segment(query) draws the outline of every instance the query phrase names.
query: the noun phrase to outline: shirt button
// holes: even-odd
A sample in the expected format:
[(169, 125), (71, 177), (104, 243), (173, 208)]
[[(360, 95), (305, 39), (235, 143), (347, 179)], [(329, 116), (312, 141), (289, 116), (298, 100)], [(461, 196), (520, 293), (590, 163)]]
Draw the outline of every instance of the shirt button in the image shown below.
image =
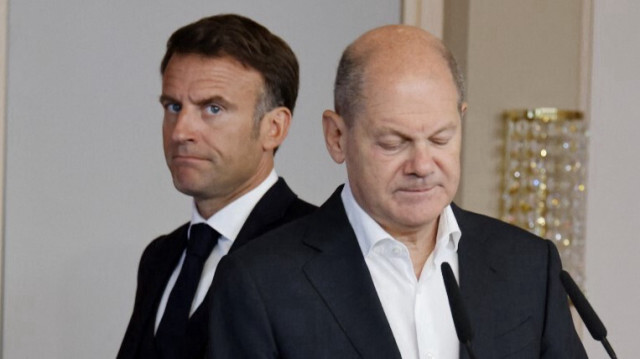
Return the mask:
[(436, 357), (431, 353), (427, 353), (425, 357), (425, 359), (435, 359)]
[(393, 254), (398, 255), (400, 255), (402, 253), (402, 249), (400, 247), (394, 246), (392, 250)]

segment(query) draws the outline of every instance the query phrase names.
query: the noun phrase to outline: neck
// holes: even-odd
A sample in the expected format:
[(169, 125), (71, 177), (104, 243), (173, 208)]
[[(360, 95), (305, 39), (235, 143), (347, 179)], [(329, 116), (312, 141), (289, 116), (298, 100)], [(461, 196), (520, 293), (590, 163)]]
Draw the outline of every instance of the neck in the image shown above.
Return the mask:
[(257, 187), (266, 179), (273, 169), (273, 161), (270, 165), (260, 166), (254, 175), (249, 179), (243, 183), (238, 185), (234, 190), (223, 196), (216, 196), (208, 198), (194, 197), (195, 204), (199, 213), (203, 218), (207, 219), (209, 218), (226, 206), (239, 198)]
[(408, 248), (414, 271), (416, 278), (420, 279), (421, 272), (427, 260), (435, 248), (437, 231), (438, 229), (438, 219), (432, 225), (418, 231), (393, 233), (389, 232), (395, 239), (403, 243)]

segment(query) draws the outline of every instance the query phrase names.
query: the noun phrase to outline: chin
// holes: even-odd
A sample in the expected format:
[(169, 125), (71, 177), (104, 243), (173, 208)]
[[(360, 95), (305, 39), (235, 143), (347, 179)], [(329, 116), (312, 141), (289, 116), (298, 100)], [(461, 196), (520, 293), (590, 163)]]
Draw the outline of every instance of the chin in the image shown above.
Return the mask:
[(173, 184), (174, 182), (174, 187), (180, 192), (186, 195), (191, 196), (196, 196), (197, 193), (201, 192), (199, 186), (196, 184), (190, 181), (175, 179), (174, 177)]

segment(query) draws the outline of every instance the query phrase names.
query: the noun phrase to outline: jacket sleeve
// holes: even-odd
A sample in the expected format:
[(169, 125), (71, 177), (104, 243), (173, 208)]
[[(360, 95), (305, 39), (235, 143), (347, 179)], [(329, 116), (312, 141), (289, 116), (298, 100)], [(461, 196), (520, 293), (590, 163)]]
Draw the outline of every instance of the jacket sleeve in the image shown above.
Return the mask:
[(136, 344), (140, 342), (142, 337), (143, 320), (142, 316), (142, 303), (145, 292), (144, 283), (145, 273), (149, 270), (148, 266), (149, 259), (153, 254), (155, 241), (148, 245), (144, 250), (139, 263), (138, 269), (136, 291), (134, 303), (134, 308), (122, 342), (116, 358), (119, 359), (133, 358)]

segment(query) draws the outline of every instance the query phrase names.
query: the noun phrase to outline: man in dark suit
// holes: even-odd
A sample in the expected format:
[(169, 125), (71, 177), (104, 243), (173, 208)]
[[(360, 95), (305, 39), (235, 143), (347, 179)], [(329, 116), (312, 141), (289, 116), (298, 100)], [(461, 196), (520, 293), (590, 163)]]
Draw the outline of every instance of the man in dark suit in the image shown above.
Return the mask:
[(338, 163), (346, 162), (348, 181), (313, 214), (273, 231), (223, 260), (213, 285), (216, 292), (212, 305), (210, 357), (218, 359), (233, 358), (406, 358), (469, 358), (457, 339), (440, 270), (441, 263), (448, 262), (457, 277), (475, 334), (472, 348), (478, 358), (587, 358), (569, 314), (568, 302), (559, 281), (560, 259), (553, 243), (491, 218), (462, 210), (452, 203), (459, 181), (462, 118), (466, 109), (462, 79), (452, 56), (439, 40), (417, 27), (386, 26), (366, 33), (346, 49), (339, 64), (335, 87), (335, 111), (324, 111), (323, 124), (326, 144), (331, 157)]
[(140, 262), (136, 295), (133, 313), (117, 358), (204, 358), (207, 336), (207, 298), (212, 295), (210, 287), (217, 265), (222, 257), (263, 233), (311, 212), (315, 207), (297, 198), (282, 178), (278, 178), (274, 169), (274, 153), (287, 135), (298, 91), (299, 75), (296, 57), (284, 41), (250, 19), (234, 15), (220, 15), (202, 19), (179, 29), (170, 37), (161, 67), (162, 79), (161, 103), (164, 108), (163, 133), (164, 153), (176, 188), (181, 192), (193, 197), (192, 220), (171, 233), (157, 238), (145, 249)]

